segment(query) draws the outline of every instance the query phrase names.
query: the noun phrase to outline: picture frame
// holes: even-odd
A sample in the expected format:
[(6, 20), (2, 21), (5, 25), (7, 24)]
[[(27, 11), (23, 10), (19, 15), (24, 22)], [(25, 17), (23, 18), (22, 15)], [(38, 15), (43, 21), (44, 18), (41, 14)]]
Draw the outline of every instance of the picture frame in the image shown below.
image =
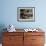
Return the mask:
[(17, 10), (17, 20), (21, 22), (34, 22), (35, 20), (35, 7), (18, 7)]

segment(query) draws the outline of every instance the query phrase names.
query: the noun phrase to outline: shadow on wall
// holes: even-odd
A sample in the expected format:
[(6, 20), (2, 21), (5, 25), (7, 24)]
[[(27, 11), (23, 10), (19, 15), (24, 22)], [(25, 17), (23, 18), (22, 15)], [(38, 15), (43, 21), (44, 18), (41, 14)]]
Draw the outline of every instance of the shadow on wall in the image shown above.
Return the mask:
[(6, 28), (4, 24), (0, 24), (0, 43), (2, 43), (2, 36), (4, 35), (1, 33), (7, 31), (3, 29)]

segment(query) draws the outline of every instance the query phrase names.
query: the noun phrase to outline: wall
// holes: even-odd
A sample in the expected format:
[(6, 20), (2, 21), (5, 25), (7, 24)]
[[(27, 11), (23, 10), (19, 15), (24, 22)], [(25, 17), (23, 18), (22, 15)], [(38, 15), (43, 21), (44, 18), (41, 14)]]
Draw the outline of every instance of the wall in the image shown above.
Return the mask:
[[(31, 27), (29, 28), (34, 27), (40, 27), (38, 26), (46, 28), (46, 7), (45, 3), (46, 5), (46, 0), (2, 0), (0, 1), (1, 3), (1, 9), (0, 22), (0, 26), (2, 24), (6, 26), (10, 24), (12, 24), (17, 28), (28, 28)], [(35, 22), (18, 22), (17, 19), (17, 7), (35, 7)]]

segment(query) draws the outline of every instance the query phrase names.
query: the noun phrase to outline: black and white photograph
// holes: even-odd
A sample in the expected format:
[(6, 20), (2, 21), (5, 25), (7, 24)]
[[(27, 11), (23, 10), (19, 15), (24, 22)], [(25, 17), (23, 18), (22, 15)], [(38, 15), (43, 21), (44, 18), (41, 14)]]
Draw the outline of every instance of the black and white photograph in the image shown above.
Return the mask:
[(25, 22), (28, 21), (26, 22), (30, 21), (28, 22), (35, 21), (35, 7), (18, 7), (17, 12), (17, 20), (19, 21), (23, 21)]

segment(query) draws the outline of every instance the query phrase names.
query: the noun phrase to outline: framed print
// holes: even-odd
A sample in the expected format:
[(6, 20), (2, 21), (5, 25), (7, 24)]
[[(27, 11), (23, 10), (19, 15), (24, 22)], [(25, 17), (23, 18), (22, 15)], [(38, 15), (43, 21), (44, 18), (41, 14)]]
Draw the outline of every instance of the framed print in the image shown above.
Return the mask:
[(17, 10), (17, 19), (18, 21), (27, 22), (31, 22), (35, 21), (35, 7), (18, 7)]

